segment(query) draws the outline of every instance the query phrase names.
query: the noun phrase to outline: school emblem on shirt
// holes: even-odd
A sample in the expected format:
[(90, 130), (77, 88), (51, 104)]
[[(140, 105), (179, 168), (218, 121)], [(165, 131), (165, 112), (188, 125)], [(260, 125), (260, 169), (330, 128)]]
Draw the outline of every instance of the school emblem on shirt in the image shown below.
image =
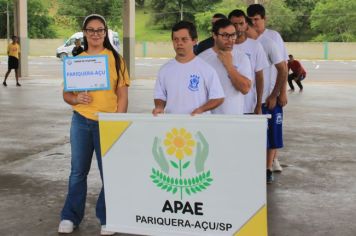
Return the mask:
[(276, 124), (282, 124), (283, 120), (283, 118), (282, 113), (277, 113), (276, 116)]
[(152, 149), (153, 158), (157, 163), (159, 168), (153, 168), (150, 177), (155, 186), (164, 191), (175, 195), (177, 194), (180, 198), (182, 200), (184, 196), (189, 196), (200, 193), (209, 187), (213, 181), (212, 175), (210, 170), (206, 170), (205, 163), (209, 155), (209, 144), (201, 132), (199, 130), (195, 135), (184, 128), (174, 128), (166, 133), (163, 142), (157, 137), (154, 138)]
[(190, 75), (190, 80), (188, 88), (192, 91), (198, 91), (199, 89), (199, 81), (200, 77), (197, 75)]

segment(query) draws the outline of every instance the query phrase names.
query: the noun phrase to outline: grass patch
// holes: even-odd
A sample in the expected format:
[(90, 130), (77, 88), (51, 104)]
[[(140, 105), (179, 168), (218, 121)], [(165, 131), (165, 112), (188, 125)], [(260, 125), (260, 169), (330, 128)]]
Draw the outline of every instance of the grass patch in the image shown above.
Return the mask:
[(155, 29), (152, 25), (149, 11), (141, 9), (136, 9), (136, 41), (139, 42), (147, 41), (160, 42), (167, 42), (171, 40), (171, 31), (169, 30)]

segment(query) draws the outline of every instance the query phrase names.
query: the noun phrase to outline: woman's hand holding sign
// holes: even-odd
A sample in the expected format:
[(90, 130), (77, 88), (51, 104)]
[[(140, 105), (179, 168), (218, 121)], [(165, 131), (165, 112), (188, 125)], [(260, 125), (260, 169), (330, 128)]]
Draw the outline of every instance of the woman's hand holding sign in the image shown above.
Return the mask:
[(87, 105), (91, 103), (92, 101), (92, 97), (86, 92), (81, 92), (77, 94), (76, 99), (76, 103), (79, 104), (83, 104)]

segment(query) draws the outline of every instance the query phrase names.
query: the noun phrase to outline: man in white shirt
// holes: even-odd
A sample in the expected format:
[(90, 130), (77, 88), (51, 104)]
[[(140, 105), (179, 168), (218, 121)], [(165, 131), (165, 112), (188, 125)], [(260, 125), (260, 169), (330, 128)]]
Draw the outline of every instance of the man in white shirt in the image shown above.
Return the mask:
[(251, 70), (248, 57), (241, 51), (234, 49), (234, 42), (236, 39), (236, 31), (232, 23), (226, 19), (222, 19), (215, 22), (212, 32), (215, 44), (212, 48), (208, 49), (200, 54), (198, 56), (211, 65), (216, 71), (218, 75), (226, 96), (222, 105), (212, 110), (212, 113), (217, 114), (221, 114), (242, 115), (244, 106), (244, 94), (247, 94), (251, 86)]
[(269, 64), (267, 60), (266, 55), (262, 46), (259, 42), (246, 36), (246, 31), (248, 26), (246, 20), (247, 16), (242, 10), (236, 9), (229, 13), (228, 19), (234, 24), (237, 34), (237, 38), (235, 42), (235, 46), (242, 51), (249, 57), (252, 70), (252, 77), (253, 87), (245, 97), (245, 103), (244, 114), (262, 114), (262, 107), (263, 81), (263, 69), (269, 67)]
[[(278, 52), (282, 57), (282, 62), (275, 64), (276, 66), (270, 70), (270, 92), (266, 100), (265, 104), (262, 108), (262, 112), (265, 114), (271, 114), (272, 118), (268, 122), (268, 136), (267, 159), (267, 183), (273, 183), (272, 165), (275, 159), (277, 163), (277, 149), (282, 148), (283, 144), (282, 126), (283, 122), (283, 111), (282, 107), (287, 104), (286, 86), (287, 76), (287, 69), (286, 60), (288, 59), (288, 55), (284, 55), (286, 52), (283, 41), (278, 32), (266, 29), (265, 24), (266, 19), (264, 6), (258, 4), (252, 4), (247, 9), (248, 15), (252, 21), (254, 29), (258, 32), (258, 41), (262, 42), (269, 38), (275, 43)], [(280, 37), (280, 40), (276, 39)]]
[(197, 114), (206, 113), (222, 104), (225, 96), (216, 71), (208, 64), (198, 57), (193, 53), (193, 47), (196, 43), (197, 39), (197, 32), (195, 27), (192, 23), (185, 21), (181, 21), (174, 25), (172, 29), (172, 40), (174, 49), (176, 53), (175, 59), (171, 60), (161, 67), (156, 81), (154, 97), (155, 107), (152, 112), (154, 116), (161, 113), (184, 114), (189, 114), (193, 115)]

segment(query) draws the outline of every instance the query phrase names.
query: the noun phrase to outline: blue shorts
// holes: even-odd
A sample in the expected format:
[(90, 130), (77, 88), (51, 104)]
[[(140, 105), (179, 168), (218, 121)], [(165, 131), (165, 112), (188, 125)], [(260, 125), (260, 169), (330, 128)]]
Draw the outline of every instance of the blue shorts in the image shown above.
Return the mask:
[(270, 114), (272, 119), (268, 119), (267, 141), (267, 149), (276, 149), (284, 147), (283, 142), (283, 131), (282, 127), (283, 123), (283, 110), (281, 106), (277, 104), (275, 108), (273, 110), (269, 110), (264, 103), (263, 105), (262, 103), (262, 113), (265, 114)]

